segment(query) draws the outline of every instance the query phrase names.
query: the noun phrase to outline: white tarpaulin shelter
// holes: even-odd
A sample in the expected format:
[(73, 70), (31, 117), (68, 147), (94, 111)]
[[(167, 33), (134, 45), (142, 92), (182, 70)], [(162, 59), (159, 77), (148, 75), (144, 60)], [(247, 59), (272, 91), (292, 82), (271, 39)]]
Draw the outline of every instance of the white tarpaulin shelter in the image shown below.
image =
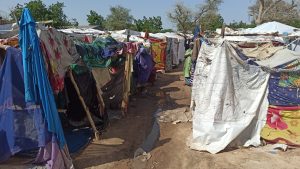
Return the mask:
[(217, 47), (211, 47), (204, 44), (200, 50), (196, 66), (192, 91), (193, 129), (192, 139), (190, 145), (191, 149), (206, 151), (213, 153), (217, 153), (225, 149), (228, 145), (237, 146), (258, 146), (261, 144), (260, 139), (260, 132), (265, 124), (268, 105), (267, 94), (269, 73), (264, 72), (260, 67), (246, 64), (241, 60), (231, 45), (227, 41), (223, 41)]
[(59, 31), (69, 34), (87, 34), (96, 35), (100, 35), (105, 34), (105, 31), (103, 31), (95, 29), (88, 28), (88, 29), (71, 28), (70, 28), (68, 29), (60, 29)]
[(242, 33), (247, 34), (270, 34), (278, 32), (281, 35), (285, 33), (291, 34), (292, 33), (296, 30), (297, 30), (297, 28), (287, 25), (274, 21), (272, 22), (268, 22), (260, 25), (254, 28), (250, 28), (243, 31)]

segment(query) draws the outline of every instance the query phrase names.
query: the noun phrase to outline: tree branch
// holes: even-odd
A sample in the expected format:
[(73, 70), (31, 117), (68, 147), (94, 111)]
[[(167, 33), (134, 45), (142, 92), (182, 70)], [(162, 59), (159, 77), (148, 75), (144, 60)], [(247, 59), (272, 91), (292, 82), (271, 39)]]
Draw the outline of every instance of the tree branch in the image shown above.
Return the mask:
[[(269, 8), (266, 8), (263, 12), (261, 16), (261, 18), (263, 18), (266, 12), (267, 12), (275, 6), (280, 2), (283, 0), (277, 0), (271, 4), (269, 4), (271, 5), (267, 7)], [(261, 0), (259, 1), (263, 1), (265, 0)]]

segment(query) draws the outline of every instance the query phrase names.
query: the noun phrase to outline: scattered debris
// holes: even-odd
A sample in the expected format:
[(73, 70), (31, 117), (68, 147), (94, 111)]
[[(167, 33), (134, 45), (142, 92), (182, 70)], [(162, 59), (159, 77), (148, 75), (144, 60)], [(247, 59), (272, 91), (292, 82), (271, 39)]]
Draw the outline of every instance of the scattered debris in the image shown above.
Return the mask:
[(159, 121), (162, 122), (172, 122), (173, 124), (177, 124), (182, 122), (184, 123), (188, 122), (192, 120), (192, 115), (191, 111), (186, 111), (189, 109), (185, 107), (184, 108), (180, 108), (171, 110), (167, 110), (160, 113), (159, 116)]

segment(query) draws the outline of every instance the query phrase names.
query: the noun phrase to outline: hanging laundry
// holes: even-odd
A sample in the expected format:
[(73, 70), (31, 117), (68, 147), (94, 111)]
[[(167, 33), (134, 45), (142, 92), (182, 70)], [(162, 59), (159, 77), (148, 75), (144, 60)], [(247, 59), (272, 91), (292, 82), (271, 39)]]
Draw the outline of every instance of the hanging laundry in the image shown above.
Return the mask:
[(142, 85), (148, 82), (149, 78), (150, 75), (152, 71), (154, 66), (154, 62), (151, 55), (147, 52), (145, 48), (142, 47), (138, 52), (135, 57), (134, 62), (134, 71), (136, 72), (137, 78), (137, 83)]
[(174, 65), (178, 65), (179, 63), (179, 55), (178, 51), (179, 47), (179, 42), (177, 38), (173, 38), (172, 41), (172, 47), (173, 53), (172, 64)]
[(164, 70), (166, 65), (165, 66), (166, 56), (166, 47), (167, 47), (165, 42), (152, 42), (151, 45), (151, 53), (154, 60), (156, 64), (155, 66), (157, 70)]
[(193, 46), (191, 44), (190, 47), (186, 52), (185, 55), (184, 65), (183, 72), (185, 80), (185, 84), (190, 86), (191, 85), (192, 85), (191, 71), (192, 63), (191, 57), (192, 55), (192, 50)]
[(74, 44), (70, 37), (60, 32), (53, 28), (49, 28), (48, 30), (42, 30), (38, 32), (40, 40), (42, 52), (45, 58), (47, 72), (49, 77), (50, 83), (54, 92), (57, 93), (63, 90), (64, 86), (64, 80), (65, 74), (69, 66), (70, 65), (76, 62), (80, 57), (77, 52)]
[(168, 38), (166, 39), (167, 43), (166, 52), (166, 57), (165, 70), (168, 71), (172, 70), (172, 58), (173, 54), (172, 45), (172, 38)]
[(118, 42), (114, 39), (112, 37), (108, 36), (109, 37), (102, 38), (98, 38), (92, 43), (91, 44), (87, 43), (79, 42), (76, 43), (76, 48), (80, 56), (82, 56), (83, 60), (86, 64), (87, 66), (92, 68), (95, 67), (102, 68), (109, 67), (112, 63), (112, 57), (120, 55), (124, 54), (123, 53), (123, 44)]

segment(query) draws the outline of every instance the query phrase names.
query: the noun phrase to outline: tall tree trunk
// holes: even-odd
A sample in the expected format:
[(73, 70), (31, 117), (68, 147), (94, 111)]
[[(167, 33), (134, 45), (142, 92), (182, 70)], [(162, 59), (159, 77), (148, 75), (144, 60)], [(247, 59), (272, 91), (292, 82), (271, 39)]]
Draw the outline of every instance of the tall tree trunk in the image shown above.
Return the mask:
[(259, 11), (257, 16), (255, 20), (255, 23), (258, 25), (262, 23), (262, 18), (264, 11), (265, 5), (264, 0), (259, 0)]

